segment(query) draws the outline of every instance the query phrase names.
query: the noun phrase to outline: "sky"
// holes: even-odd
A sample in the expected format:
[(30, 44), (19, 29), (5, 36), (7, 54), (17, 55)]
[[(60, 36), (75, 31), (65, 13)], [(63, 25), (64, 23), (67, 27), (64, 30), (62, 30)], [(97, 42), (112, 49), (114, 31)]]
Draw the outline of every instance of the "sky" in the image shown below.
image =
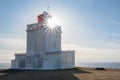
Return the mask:
[(68, 50), (68, 49), (77, 51), (76, 52), (76, 63), (91, 62), (120, 62), (120, 0), (0, 0), (0, 63), (10, 63), (13, 58), (14, 60), (14, 54), (23, 53), (27, 52), (26, 51), (26, 25), (29, 24), (36, 23), (37, 21), (37, 16), (42, 13), (42, 12), (47, 10), (48, 3), (50, 7), (49, 12), (52, 16), (55, 21), (58, 25), (62, 26), (62, 50)]

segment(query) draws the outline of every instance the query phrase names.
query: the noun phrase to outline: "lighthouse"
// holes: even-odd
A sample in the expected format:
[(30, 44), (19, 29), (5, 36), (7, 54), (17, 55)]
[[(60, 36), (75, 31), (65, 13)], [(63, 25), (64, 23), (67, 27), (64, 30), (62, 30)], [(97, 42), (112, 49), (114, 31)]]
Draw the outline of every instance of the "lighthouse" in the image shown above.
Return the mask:
[(11, 68), (14, 69), (33, 69), (46, 70), (63, 69), (74, 68), (75, 66), (75, 51), (67, 50), (69, 51), (62, 51), (61, 48), (61, 36), (62, 32), (61, 30), (61, 26), (58, 25), (53, 22), (52, 21), (52, 16), (48, 13), (50, 12), (44, 11), (43, 13), (37, 16), (37, 23), (32, 24), (28, 24), (27, 27), (26, 31), (27, 33), (27, 46), (26, 53), (19, 53), (15, 54), (15, 59), (11, 61)]

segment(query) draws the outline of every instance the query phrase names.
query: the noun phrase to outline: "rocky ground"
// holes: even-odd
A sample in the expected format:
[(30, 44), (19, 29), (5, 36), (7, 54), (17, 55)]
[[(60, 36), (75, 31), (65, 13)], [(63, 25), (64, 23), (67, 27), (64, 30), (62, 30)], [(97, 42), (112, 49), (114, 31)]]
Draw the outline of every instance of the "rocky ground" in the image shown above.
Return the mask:
[(5, 70), (1, 69), (0, 72), (0, 80), (120, 80), (120, 70), (118, 69), (109, 69), (101, 70), (97, 70), (93, 68), (75, 68), (75, 69), (59, 70), (44, 71), (40, 70), (39, 71), (37, 70)]

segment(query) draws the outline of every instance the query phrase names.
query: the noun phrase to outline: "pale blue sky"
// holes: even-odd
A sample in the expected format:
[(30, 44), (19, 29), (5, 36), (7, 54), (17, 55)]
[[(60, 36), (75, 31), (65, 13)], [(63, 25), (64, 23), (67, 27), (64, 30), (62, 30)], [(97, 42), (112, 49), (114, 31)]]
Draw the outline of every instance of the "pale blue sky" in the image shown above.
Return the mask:
[(11, 59), (14, 59), (14, 54), (20, 52), (26, 52), (26, 32), (25, 32), (27, 23), (28, 24), (35, 23), (37, 22), (37, 15), (41, 14), (46, 9), (48, 3), (50, 6), (50, 12), (51, 14), (58, 24), (62, 26), (62, 32), (63, 30), (62, 37), (62, 48), (63, 50), (67, 49), (71, 49), (76, 50), (76, 58), (77, 62), (120, 62), (120, 0), (0, 0), (0, 61), (3, 62), (10, 62)]

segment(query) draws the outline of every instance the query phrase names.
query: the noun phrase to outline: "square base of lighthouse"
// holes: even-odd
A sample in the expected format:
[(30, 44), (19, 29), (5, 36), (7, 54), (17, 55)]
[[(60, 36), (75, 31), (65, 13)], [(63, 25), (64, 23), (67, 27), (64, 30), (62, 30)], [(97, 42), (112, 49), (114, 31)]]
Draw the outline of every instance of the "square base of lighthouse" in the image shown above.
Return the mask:
[(36, 55), (29, 55), (29, 56), (25, 54), (16, 54), (15, 59), (16, 60), (12, 60), (12, 68), (15, 69), (34, 69), (47, 70), (62, 69), (74, 68), (75, 66), (75, 51), (62, 51), (60, 52), (55, 52), (45, 53), (45, 54), (44, 56)]

